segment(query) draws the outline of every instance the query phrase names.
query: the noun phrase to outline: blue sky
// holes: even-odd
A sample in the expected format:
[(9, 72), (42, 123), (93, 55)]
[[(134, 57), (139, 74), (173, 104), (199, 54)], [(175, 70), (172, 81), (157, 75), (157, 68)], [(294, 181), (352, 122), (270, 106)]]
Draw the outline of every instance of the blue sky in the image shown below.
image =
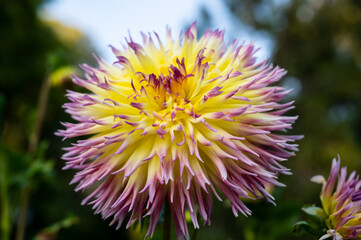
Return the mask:
[(261, 58), (270, 57), (273, 48), (273, 44), (269, 37), (263, 33), (256, 32), (242, 25), (235, 19), (231, 15), (228, 10), (223, 4), (221, 0), (184, 0), (180, 1), (162, 0), (106, 0), (102, 1), (88, 0), (54, 0), (44, 6), (44, 13), (49, 18), (54, 18), (68, 25), (74, 26), (89, 36), (98, 51), (103, 58), (109, 61), (115, 60), (108, 46), (110, 43), (116, 47), (120, 45), (128, 35), (128, 29), (134, 40), (140, 41), (140, 31), (147, 32), (151, 32), (156, 31), (163, 40), (165, 37), (165, 26), (169, 24), (175, 37), (186, 25), (198, 20), (199, 21), (201, 5), (208, 10), (212, 18), (210, 25), (211, 29), (219, 28), (226, 29), (226, 38), (231, 41), (235, 37), (242, 41), (255, 41), (256, 46), (262, 48), (257, 55)]

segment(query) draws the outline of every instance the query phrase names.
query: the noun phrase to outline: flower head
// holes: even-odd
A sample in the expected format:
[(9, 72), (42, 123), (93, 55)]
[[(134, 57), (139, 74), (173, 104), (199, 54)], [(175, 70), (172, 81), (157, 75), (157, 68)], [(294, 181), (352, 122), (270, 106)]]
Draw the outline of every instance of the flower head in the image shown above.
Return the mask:
[(290, 128), (296, 117), (281, 116), (292, 107), (293, 102), (277, 103), (290, 92), (282, 87), (270, 85), (280, 80), (286, 72), (281, 68), (268, 65), (267, 61), (256, 62), (254, 44), (239, 44), (236, 40), (228, 46), (223, 39), (223, 31), (207, 31), (197, 40), (196, 24), (192, 24), (185, 34), (173, 41), (169, 28), (165, 44), (161, 42), (156, 33), (156, 44), (151, 36), (142, 33), (143, 45), (134, 42), (131, 38), (121, 50), (111, 47), (118, 60), (112, 66), (97, 58), (100, 67), (81, 66), (85, 72), (85, 79), (74, 76), (74, 83), (89, 90), (88, 94), (69, 91), (67, 96), (71, 102), (64, 105), (65, 109), (78, 123), (64, 123), (66, 130), (59, 130), (57, 134), (66, 138), (90, 135), (89, 139), (76, 141), (62, 157), (66, 162), (65, 169), (78, 169), (72, 183), (78, 182), (77, 190), (84, 190), (95, 184), (100, 186), (82, 202), (93, 204), (96, 213), (101, 213), (104, 218), (112, 217), (119, 227), (130, 212), (129, 226), (146, 216), (150, 218), (148, 235), (153, 233), (164, 202), (168, 200), (173, 214), (178, 238), (189, 237), (184, 211), (189, 211), (194, 227), (199, 228), (197, 211), (204, 222), (210, 222), (213, 193), (220, 201), (222, 195), (229, 199), (234, 214), (250, 215), (250, 211), (243, 203), (241, 198), (264, 198), (273, 203), (273, 198), (265, 189), (264, 184), (283, 185), (277, 181), (278, 174), (288, 174), (289, 170), (279, 164), (294, 154), (298, 146), (292, 143), (300, 136), (287, 136), (279, 132)]
[(327, 181), (321, 175), (314, 176), (311, 180), (317, 183), (321, 183), (323, 185), (320, 197), (323, 209), (326, 216), (325, 222), (328, 228), (327, 234), (321, 237), (320, 240), (332, 237), (336, 240), (349, 239), (361, 239), (361, 182), (355, 172), (352, 172), (347, 178), (347, 171), (346, 167), (343, 167), (340, 173), (340, 156), (338, 160), (333, 159), (330, 175)]

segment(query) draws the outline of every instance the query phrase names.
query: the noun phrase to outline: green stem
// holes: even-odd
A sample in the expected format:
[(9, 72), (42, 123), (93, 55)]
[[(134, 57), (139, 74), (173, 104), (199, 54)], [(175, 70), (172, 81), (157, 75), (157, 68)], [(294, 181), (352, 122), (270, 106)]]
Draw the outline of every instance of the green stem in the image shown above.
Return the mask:
[[(29, 155), (32, 157), (36, 151), (40, 137), (42, 125), (46, 112), (48, 97), (50, 86), (50, 77), (46, 77), (42, 84), (38, 101), (37, 117), (34, 130), (30, 137), (28, 151)], [(27, 214), (29, 201), (31, 192), (31, 188), (28, 183), (22, 190), (21, 195), (21, 200), (18, 220), (17, 225), (16, 240), (23, 240), (25, 235), (26, 223)]]
[(196, 240), (198, 235), (199, 229), (200, 228), (195, 228), (193, 232), (193, 234), (191, 240)]
[(7, 168), (7, 159), (5, 159), (5, 156), (0, 156), (1, 159), (0, 164), (0, 192), (1, 214), (0, 218), (1, 222), (1, 239), (5, 240), (9, 240), (10, 236), (10, 223), (9, 204), (8, 199), (7, 182), (7, 178), (6, 174)]
[(42, 127), (43, 121), (46, 113), (46, 109), (48, 100), (48, 96), (50, 88), (50, 76), (48, 76), (43, 82), (40, 91), (40, 93), (38, 101), (37, 118), (35, 123), (35, 127), (30, 137), (28, 152), (30, 155), (34, 154), (37, 149)]
[(170, 240), (171, 238), (171, 214), (170, 205), (168, 201), (166, 201), (165, 206), (164, 218), (163, 229), (163, 240)]
[(23, 189), (21, 197), (21, 200), (19, 212), (19, 216), (17, 224), (17, 231), (16, 240), (22, 240), (24, 239), (26, 224), (27, 215), (29, 199), (30, 197), (30, 186), (28, 185), (23, 188)]
[[(191, 240), (196, 240), (199, 232), (199, 228), (195, 228), (193, 232), (193, 234)], [(200, 219), (201, 217), (198, 211), (197, 215), (197, 219)]]

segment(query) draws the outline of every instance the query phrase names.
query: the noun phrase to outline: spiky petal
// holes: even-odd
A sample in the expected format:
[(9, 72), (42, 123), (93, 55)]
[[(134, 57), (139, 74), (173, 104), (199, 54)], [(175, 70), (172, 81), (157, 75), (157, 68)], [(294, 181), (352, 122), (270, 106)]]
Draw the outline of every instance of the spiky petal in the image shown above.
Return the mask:
[(329, 229), (325, 235), (320, 238), (320, 240), (331, 237), (335, 240), (350, 239), (361, 239), (361, 182), (355, 172), (352, 172), (347, 178), (347, 170), (345, 166), (340, 170), (340, 158), (338, 155), (338, 159), (333, 159), (330, 175), (327, 182), (324, 177), (319, 175), (313, 177), (311, 180), (317, 183), (321, 183), (323, 185), (320, 197), (323, 209), (326, 215), (325, 223)]
[(292, 107), (293, 102), (279, 103), (289, 91), (272, 84), (280, 80), (286, 73), (283, 69), (269, 65), (266, 61), (256, 62), (255, 54), (256, 50), (252, 44), (239, 44), (235, 41), (229, 46), (223, 41), (223, 32), (207, 30), (198, 41), (196, 25), (192, 24), (182, 37), (173, 40), (168, 28), (166, 43), (162, 43), (156, 34), (156, 44), (150, 35), (143, 34), (143, 45), (133, 42), (131, 38), (121, 50), (111, 47), (118, 60), (111, 66), (98, 58), (99, 68), (82, 65), (86, 79), (73, 76), (74, 83), (89, 90), (88, 94), (69, 91), (67, 96), (71, 102), (64, 105), (65, 109), (78, 123), (64, 123), (66, 130), (59, 130), (57, 134), (66, 138), (90, 135), (87, 140), (79, 140), (66, 150), (63, 158), (66, 162), (65, 169), (78, 169), (72, 183), (78, 183), (77, 191), (86, 189), (95, 184), (100, 184), (94, 192), (82, 202), (93, 204), (96, 213), (101, 213), (104, 218), (113, 217), (119, 228), (127, 214), (131, 213), (127, 227), (149, 215), (150, 221), (147, 235), (152, 235), (165, 200), (169, 202), (174, 218), (178, 239), (189, 238), (184, 211), (189, 210), (194, 227), (199, 228), (197, 212), (204, 222), (209, 223), (212, 209), (212, 195), (222, 195), (230, 201), (234, 215), (250, 213), (240, 198), (265, 198), (272, 203), (274, 199), (265, 189), (264, 184), (283, 186), (277, 180), (278, 174), (288, 174), (289, 170), (279, 164), (293, 155), (298, 145), (291, 143), (301, 137), (284, 135), (279, 132), (290, 128), (296, 118), (282, 115)]

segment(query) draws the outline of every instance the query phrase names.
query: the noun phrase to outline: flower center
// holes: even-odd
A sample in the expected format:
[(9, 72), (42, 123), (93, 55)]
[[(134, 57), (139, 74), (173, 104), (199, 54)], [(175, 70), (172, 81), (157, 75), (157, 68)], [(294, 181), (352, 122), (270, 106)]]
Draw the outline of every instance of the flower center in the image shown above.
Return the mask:
[[(132, 80), (132, 86), (135, 93), (129, 96), (141, 103), (148, 102), (147, 107), (143, 108), (143, 111), (151, 114), (160, 120), (165, 121), (173, 121), (177, 114), (178, 119), (187, 112), (189, 117), (189, 112), (192, 112), (192, 107), (189, 100), (186, 98), (187, 94), (187, 81), (191, 81), (193, 77), (193, 74), (188, 74), (184, 65), (184, 58), (181, 63), (177, 58), (178, 68), (171, 64), (168, 70), (168, 74), (166, 76), (162, 73), (158, 75), (153, 74), (146, 75), (143, 73), (137, 72), (140, 74), (139, 83), (136, 88)], [(135, 108), (138, 103), (134, 103)], [(136, 90), (140, 88), (140, 91)]]

